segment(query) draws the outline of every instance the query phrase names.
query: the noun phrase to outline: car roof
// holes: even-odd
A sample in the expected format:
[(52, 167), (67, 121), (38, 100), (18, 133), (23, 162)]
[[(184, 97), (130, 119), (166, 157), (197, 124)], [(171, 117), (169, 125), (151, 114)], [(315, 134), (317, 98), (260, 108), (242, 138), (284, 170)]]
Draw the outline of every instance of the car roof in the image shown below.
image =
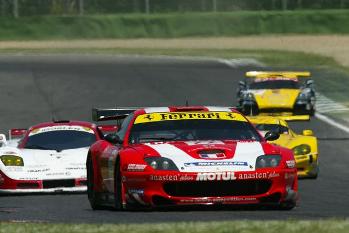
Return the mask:
[(96, 125), (94, 123), (83, 121), (73, 121), (61, 120), (63, 121), (59, 121), (45, 122), (34, 125), (30, 127), (30, 130), (40, 128), (53, 126), (62, 125), (75, 126), (79, 126), (86, 127), (94, 129), (96, 128)]

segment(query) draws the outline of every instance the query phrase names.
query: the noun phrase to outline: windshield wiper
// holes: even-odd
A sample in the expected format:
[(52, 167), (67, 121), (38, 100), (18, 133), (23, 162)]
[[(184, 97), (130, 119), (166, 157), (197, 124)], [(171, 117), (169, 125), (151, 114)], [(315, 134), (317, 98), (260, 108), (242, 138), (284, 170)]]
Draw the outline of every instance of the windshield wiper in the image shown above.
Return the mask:
[(38, 145), (30, 145), (23, 148), (28, 149), (33, 149), (48, 150), (57, 150), (53, 148), (50, 148)]

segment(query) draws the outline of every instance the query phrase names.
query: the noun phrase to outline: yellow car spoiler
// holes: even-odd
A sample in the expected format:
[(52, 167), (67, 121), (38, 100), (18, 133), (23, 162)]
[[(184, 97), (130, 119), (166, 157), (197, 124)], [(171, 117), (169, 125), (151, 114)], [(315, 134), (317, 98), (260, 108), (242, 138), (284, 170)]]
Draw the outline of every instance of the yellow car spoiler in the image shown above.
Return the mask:
[(291, 78), (307, 78), (311, 76), (311, 73), (306, 71), (302, 72), (298, 72), (280, 71), (281, 72), (275, 71), (270, 72), (260, 71), (250, 71), (245, 73), (246, 77), (251, 78), (271, 78), (275, 77), (276, 78), (280, 77)]
[(255, 116), (246, 116), (247, 118), (258, 119), (259, 117), (262, 118), (270, 117), (271, 118), (281, 119), (287, 121), (308, 121), (310, 120), (310, 116), (308, 115), (259, 115)]

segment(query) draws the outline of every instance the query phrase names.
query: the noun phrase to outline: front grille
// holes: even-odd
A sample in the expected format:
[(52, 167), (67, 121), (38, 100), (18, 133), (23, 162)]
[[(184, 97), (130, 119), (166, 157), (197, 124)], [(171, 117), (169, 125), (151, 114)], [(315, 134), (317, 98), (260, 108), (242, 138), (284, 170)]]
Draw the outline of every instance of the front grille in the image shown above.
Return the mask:
[(273, 113), (288, 112), (293, 112), (293, 109), (291, 108), (265, 108), (258, 110), (262, 113)]
[(211, 181), (189, 182), (177, 182), (167, 183), (163, 185), (164, 190), (167, 194), (171, 196), (184, 197), (208, 197), (231, 196), (245, 196), (262, 194), (267, 192), (270, 188), (272, 183), (268, 180), (241, 180), (237, 181)]
[(75, 180), (73, 179), (67, 179), (63, 180), (44, 180), (43, 183), (43, 188), (46, 189), (53, 188), (70, 187), (75, 187)]

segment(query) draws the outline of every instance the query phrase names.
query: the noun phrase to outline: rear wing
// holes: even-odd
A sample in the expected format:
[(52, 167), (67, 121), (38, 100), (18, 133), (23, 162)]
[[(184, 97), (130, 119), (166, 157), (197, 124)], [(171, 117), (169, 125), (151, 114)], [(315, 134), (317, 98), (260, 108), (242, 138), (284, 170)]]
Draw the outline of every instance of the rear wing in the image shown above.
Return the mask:
[(125, 118), (130, 114), (139, 108), (111, 108), (107, 109), (97, 108), (93, 108), (92, 111), (92, 120), (95, 121), (102, 121), (117, 120), (121, 120)]
[(293, 79), (302, 78), (309, 78), (311, 75), (311, 73), (306, 71), (300, 72), (283, 71), (277, 72), (279, 71), (266, 72), (268, 71), (250, 71), (245, 74), (247, 78), (280, 78), (280, 77)]
[(286, 121), (310, 121), (310, 116), (308, 115), (294, 115), (290, 116), (277, 116), (277, 118), (282, 119)]
[(96, 127), (104, 134), (113, 133), (118, 131), (118, 126), (114, 125), (100, 125)]
[(310, 120), (310, 116), (308, 115), (256, 115), (252, 116), (246, 116), (247, 118), (251, 118), (250, 117), (255, 119), (262, 118), (268, 118), (273, 119), (273, 118), (277, 119), (281, 119), (288, 122), (295, 121), (308, 121)]

